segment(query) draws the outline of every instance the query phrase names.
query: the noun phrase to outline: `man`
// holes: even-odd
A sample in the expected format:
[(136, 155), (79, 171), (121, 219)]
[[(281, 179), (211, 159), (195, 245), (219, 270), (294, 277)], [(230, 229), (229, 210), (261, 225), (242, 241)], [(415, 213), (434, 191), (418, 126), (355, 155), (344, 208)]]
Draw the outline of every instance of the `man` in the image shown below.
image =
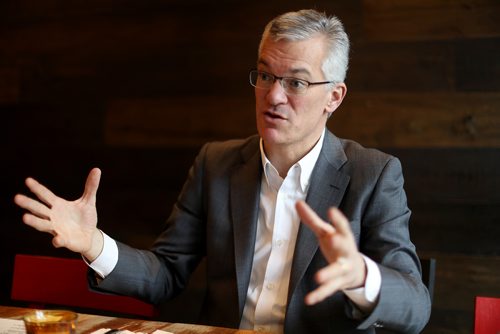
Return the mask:
[(340, 21), (311, 9), (283, 14), (267, 24), (260, 44), (257, 69), (250, 72), (250, 83), (255, 87), (257, 135), (247, 139), (205, 144), (197, 157), (170, 216), (166, 228), (150, 250), (138, 250), (113, 240), (97, 229), (96, 194), (101, 172), (95, 168), (89, 173), (83, 196), (75, 202), (66, 202), (29, 177), (25, 182), (40, 202), (18, 194), (14, 202), (30, 212), (22, 217), (26, 224), (54, 235), (53, 244), (81, 253), (97, 274), (98, 279), (90, 278), (90, 284), (96, 289), (139, 297), (153, 303), (172, 297), (184, 288), (191, 273), (203, 257), (207, 257), (207, 290), (203, 308), (203, 323), (221, 326), (247, 328), (282, 333), (321, 333), (374, 332), (374, 327), (379, 326), (406, 333), (417, 333), (425, 326), (430, 314), (429, 295), (421, 280), (419, 263), (408, 230), (410, 212), (407, 206), (400, 163), (396, 158), (336, 137), (325, 128), (328, 118), (340, 105), (346, 93), (345, 77), (347, 69), (349, 42)]

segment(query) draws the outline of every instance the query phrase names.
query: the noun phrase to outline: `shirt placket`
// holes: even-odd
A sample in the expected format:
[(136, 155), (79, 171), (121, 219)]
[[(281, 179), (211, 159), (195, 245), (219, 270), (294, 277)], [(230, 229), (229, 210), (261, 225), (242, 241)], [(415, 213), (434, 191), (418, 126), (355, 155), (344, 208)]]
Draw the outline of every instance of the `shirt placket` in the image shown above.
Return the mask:
[(293, 167), (289, 174), (285, 179), (277, 191), (276, 206), (274, 217), (274, 223), (272, 237), (272, 245), (266, 269), (261, 293), (256, 304), (255, 317), (255, 329), (260, 330), (272, 330), (266, 326), (272, 318), (284, 318), (286, 303), (292, 254), (293, 250), (290, 249), (291, 242), (291, 238), (295, 238), (296, 230), (294, 223), (295, 209), (291, 207), (295, 204), (296, 190), (293, 184), (297, 185), (299, 169)]

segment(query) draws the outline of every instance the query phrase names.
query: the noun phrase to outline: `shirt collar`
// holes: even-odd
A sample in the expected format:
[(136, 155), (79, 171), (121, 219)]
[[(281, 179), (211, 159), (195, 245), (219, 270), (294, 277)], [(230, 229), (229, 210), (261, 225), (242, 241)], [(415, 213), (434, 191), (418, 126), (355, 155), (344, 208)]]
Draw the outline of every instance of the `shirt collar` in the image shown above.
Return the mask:
[[(312, 171), (316, 163), (322, 148), (326, 129), (326, 127), (315, 146), (306, 154), (306, 155), (295, 164), (291, 168), (297, 164), (300, 168), (300, 185), (303, 192), (307, 192)], [(268, 159), (264, 151), (262, 137), (260, 140), (260, 145), (261, 159), (265, 177), (267, 183), (271, 186), (269, 173), (268, 169), (271, 168), (276, 169)]]

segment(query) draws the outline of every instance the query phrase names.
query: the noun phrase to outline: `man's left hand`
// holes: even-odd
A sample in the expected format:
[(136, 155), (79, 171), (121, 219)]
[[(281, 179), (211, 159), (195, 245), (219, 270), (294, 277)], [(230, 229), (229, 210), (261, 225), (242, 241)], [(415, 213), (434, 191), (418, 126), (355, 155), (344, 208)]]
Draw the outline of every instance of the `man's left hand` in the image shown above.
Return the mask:
[(298, 201), (296, 204), (297, 211), (303, 223), (309, 227), (315, 234), (318, 239), (320, 248), (323, 254), (330, 264), (318, 271), (315, 276), (316, 281), (320, 286), (308, 294), (305, 299), (306, 304), (311, 305), (320, 302), (337, 291), (356, 288), (364, 286), (367, 272), (366, 266), (363, 258), (356, 245), (356, 243), (348, 221), (341, 211), (333, 207), (328, 210), (328, 218), (332, 224), (325, 222), (303, 201)]

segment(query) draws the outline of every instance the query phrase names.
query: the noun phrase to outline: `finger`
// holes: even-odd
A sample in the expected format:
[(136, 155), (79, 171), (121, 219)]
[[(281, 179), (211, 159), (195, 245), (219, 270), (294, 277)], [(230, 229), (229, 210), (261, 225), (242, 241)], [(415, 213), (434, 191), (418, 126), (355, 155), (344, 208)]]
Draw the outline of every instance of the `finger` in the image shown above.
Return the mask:
[(50, 215), (50, 209), (45, 205), (26, 196), (21, 194), (19, 194), (14, 197), (14, 202), (19, 206), (24, 209), (41, 218), (48, 219), (49, 219)]
[(306, 305), (312, 305), (318, 303), (322, 301), (326, 298), (332, 295), (336, 292), (339, 291), (342, 283), (340, 279), (331, 280), (321, 285), (316, 289), (306, 295), (305, 300)]
[(65, 247), (66, 244), (63, 238), (59, 235), (55, 235), (53, 239), (52, 238), (52, 243), (55, 248), (58, 248)]
[(30, 191), (34, 193), (39, 199), (50, 207), (52, 206), (52, 204), (57, 197), (56, 195), (55, 195), (47, 188), (34, 179), (32, 178), (27, 178), (25, 182)]
[(55, 233), (52, 228), (52, 223), (47, 219), (45, 219), (41, 218), (29, 213), (27, 213), (23, 215), (22, 219), (24, 223), (34, 228), (39, 231), (43, 232), (47, 232), (53, 234)]
[(90, 204), (95, 205), (97, 192), (99, 185), (101, 175), (101, 171), (97, 168), (93, 168), (90, 172), (87, 178), (84, 191), (82, 198), (85, 202), (86, 201)]
[(316, 280), (318, 284), (322, 284), (330, 280), (334, 280), (347, 274), (350, 270), (352, 266), (349, 263), (347, 259), (343, 257), (338, 257), (334, 262), (323, 268), (318, 271), (315, 276)]
[(328, 213), (329, 219), (338, 233), (345, 235), (349, 235), (352, 234), (352, 233), (348, 219), (346, 217), (338, 208), (333, 207), (329, 209)]
[(312, 210), (308, 204), (303, 201), (297, 201), (296, 205), (296, 209), (301, 220), (305, 224), (313, 231), (315, 235), (319, 238), (329, 235), (335, 232), (335, 229), (329, 224), (325, 222)]

